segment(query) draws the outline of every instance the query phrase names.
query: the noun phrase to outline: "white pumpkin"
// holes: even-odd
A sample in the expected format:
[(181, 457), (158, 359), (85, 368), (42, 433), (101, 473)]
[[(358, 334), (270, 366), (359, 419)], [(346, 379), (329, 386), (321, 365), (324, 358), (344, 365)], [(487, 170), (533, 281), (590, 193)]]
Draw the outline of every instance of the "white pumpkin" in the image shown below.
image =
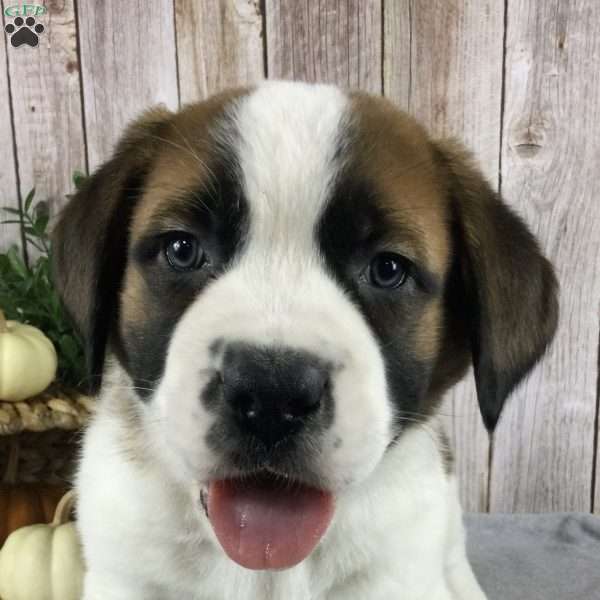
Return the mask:
[(6, 321), (0, 310), (0, 400), (15, 402), (29, 398), (43, 391), (55, 379), (57, 364), (57, 354), (51, 341), (37, 328), (14, 321)]
[(61, 500), (58, 506), (52, 523), (27, 526), (13, 532), (7, 539), (0, 553), (0, 599), (5, 600), (81, 600), (84, 571), (80, 545), (74, 523), (68, 521), (74, 499), (73, 491), (69, 491)]

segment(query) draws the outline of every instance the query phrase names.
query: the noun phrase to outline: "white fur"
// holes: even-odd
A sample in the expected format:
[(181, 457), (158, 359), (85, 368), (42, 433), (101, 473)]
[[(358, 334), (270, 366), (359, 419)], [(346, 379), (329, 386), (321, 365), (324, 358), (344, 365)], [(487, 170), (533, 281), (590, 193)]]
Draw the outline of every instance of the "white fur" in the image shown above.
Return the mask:
[(86, 435), (84, 455), (79, 475), (79, 525), (85, 545), (85, 557), (91, 569), (86, 579), (85, 600), (385, 600), (481, 600), (485, 598), (473, 576), (465, 555), (463, 530), (454, 477), (445, 476), (433, 429), (415, 428), (406, 432), (366, 479), (337, 496), (335, 517), (326, 535), (312, 555), (291, 570), (273, 573), (244, 570), (224, 555), (198, 502), (198, 487), (192, 483), (183, 487), (151, 444), (142, 462), (124, 457), (121, 451), (129, 434), (115, 417), (128, 404), (146, 420), (150, 414), (125, 387), (111, 389), (101, 400), (100, 409)]
[[(335, 153), (339, 132), (350, 109), (347, 97), (335, 87), (268, 82), (236, 104), (234, 114), (241, 175), (250, 209), (250, 229), (247, 247), (234, 265), (197, 297), (181, 318), (170, 341), (164, 375), (149, 403), (143, 404), (127, 389), (131, 384), (119, 366), (113, 366), (99, 404), (98, 413), (87, 433), (78, 481), (80, 498), (79, 519), (88, 570), (84, 600), (252, 600), (390, 600), (481, 600), (483, 596), (466, 561), (460, 511), (453, 478), (445, 476), (433, 433), (418, 427), (404, 433), (391, 450), (393, 408), (387, 393), (384, 363), (378, 344), (361, 314), (326, 272), (315, 241), (315, 230), (337, 170)], [(219, 364), (208, 348), (216, 339), (282, 345), (312, 352), (336, 365), (332, 383), (336, 418), (322, 439), (315, 466), (325, 486), (336, 495), (336, 510), (333, 523), (313, 554), (295, 568), (277, 573), (247, 571), (226, 558), (199, 504), (199, 491), (220, 463), (204, 439), (215, 418), (198, 401), (204, 386)], [(227, 138), (232, 132), (217, 127), (218, 135)]]

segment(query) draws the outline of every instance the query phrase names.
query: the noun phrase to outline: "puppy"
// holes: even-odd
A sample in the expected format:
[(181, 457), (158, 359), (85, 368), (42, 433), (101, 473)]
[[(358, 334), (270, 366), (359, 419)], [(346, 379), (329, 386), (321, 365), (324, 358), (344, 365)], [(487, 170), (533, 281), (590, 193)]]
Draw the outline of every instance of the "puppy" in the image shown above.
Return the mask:
[(63, 298), (85, 341), (93, 386), (99, 393), (97, 413), (86, 433), (77, 481), (80, 530), (86, 564), (84, 600), (478, 600), (485, 598), (467, 562), (456, 482), (435, 414), (443, 393), (462, 376), (472, 360), (481, 412), (486, 426), (493, 430), (507, 396), (543, 353), (555, 329), (558, 314), (554, 273), (526, 226), (500, 201), (459, 144), (432, 140), (418, 124), (383, 99), (321, 85), (269, 81), (253, 89), (228, 92), (175, 113), (153, 109), (129, 127), (111, 159), (94, 174), (65, 209), (55, 230), (55, 270)]

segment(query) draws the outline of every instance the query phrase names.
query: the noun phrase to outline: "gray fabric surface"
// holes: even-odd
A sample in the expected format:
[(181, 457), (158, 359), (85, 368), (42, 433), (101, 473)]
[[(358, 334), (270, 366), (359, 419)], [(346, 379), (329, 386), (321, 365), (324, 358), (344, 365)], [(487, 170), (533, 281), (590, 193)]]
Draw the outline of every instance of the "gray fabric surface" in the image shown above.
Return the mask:
[(558, 513), (535, 515), (466, 515), (465, 520), (467, 528), (467, 551), (476, 576), (490, 600), (600, 600), (600, 517), (575, 513)]

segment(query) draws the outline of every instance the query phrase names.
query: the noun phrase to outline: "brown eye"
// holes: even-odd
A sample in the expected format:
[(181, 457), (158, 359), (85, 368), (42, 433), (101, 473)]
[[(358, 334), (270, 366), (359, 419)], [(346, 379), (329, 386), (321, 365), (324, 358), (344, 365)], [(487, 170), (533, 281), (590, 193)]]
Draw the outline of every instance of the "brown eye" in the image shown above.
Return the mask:
[(406, 280), (408, 275), (406, 259), (394, 253), (387, 252), (376, 255), (370, 264), (369, 275), (371, 284), (377, 287), (385, 289), (394, 289), (400, 287)]
[(167, 239), (165, 247), (165, 255), (169, 264), (174, 271), (184, 272), (199, 269), (203, 264), (205, 260), (204, 254), (197, 241), (193, 236), (182, 232), (178, 232)]

